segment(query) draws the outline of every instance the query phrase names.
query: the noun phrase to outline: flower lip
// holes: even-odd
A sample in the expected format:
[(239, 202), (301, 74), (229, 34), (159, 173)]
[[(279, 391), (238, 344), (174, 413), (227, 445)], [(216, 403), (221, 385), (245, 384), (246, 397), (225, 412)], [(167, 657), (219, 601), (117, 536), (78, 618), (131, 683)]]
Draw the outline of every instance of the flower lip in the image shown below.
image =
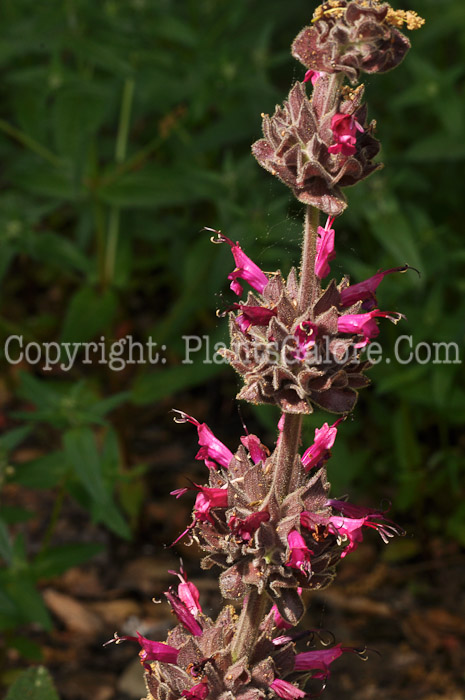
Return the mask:
[(313, 444), (307, 448), (302, 456), (301, 461), (306, 471), (309, 471), (316, 466), (321, 467), (331, 456), (330, 450), (333, 446), (337, 435), (337, 430), (339, 425), (346, 417), (341, 417), (330, 426), (325, 422), (321, 428), (315, 430), (315, 439)]
[(377, 303), (375, 293), (377, 288), (386, 275), (396, 272), (403, 273), (409, 269), (413, 269), (420, 275), (419, 271), (406, 264), (406, 265), (393, 268), (386, 270), (380, 270), (373, 276), (359, 283), (348, 286), (341, 290), (341, 307), (348, 307), (359, 301), (363, 302), (362, 308), (367, 311), (373, 310)]
[(137, 637), (133, 636), (119, 636), (116, 632), (113, 638), (107, 641), (104, 646), (114, 643), (118, 644), (124, 641), (135, 641), (139, 643), (141, 647), (139, 655), (141, 659), (141, 663), (148, 672), (153, 673), (149, 662), (156, 661), (160, 661), (164, 663), (176, 664), (179, 650), (163, 642), (154, 641), (146, 638), (137, 631)]
[(226, 242), (230, 246), (236, 267), (227, 277), (231, 282), (230, 288), (239, 296), (243, 293), (243, 288), (238, 279), (241, 279), (247, 282), (257, 291), (262, 294), (268, 283), (268, 278), (258, 265), (251, 260), (243, 251), (238, 242), (235, 243), (221, 232), (211, 228), (205, 227), (205, 230), (212, 231), (217, 235), (217, 238), (212, 237), (211, 241), (217, 244)]
[(334, 247), (334, 238), (335, 232), (332, 228), (334, 221), (334, 217), (328, 216), (325, 227), (318, 226), (317, 233), (318, 236), (316, 246), (315, 269), (315, 273), (320, 279), (324, 279), (330, 272), (329, 262), (335, 258), (336, 254)]
[(332, 154), (341, 154), (345, 156), (353, 156), (356, 152), (356, 135), (357, 131), (362, 133), (365, 131), (362, 125), (356, 120), (354, 116), (349, 114), (337, 113), (331, 118), (331, 126), (335, 143), (328, 148), (328, 152)]
[(399, 312), (380, 311), (379, 309), (373, 309), (372, 311), (361, 314), (347, 314), (339, 317), (337, 323), (338, 331), (344, 333), (350, 333), (363, 336), (362, 340), (354, 345), (355, 348), (363, 348), (374, 338), (378, 336), (380, 331), (374, 319), (380, 317), (387, 318), (395, 324), (406, 317)]
[(226, 469), (233, 458), (233, 453), (218, 439), (215, 436), (211, 430), (205, 423), (201, 423), (191, 416), (184, 412), (177, 409), (172, 409), (175, 414), (174, 421), (177, 423), (184, 423), (188, 422), (196, 426), (198, 433), (200, 449), (195, 458), (198, 460), (203, 460), (209, 469), (217, 469), (218, 464)]

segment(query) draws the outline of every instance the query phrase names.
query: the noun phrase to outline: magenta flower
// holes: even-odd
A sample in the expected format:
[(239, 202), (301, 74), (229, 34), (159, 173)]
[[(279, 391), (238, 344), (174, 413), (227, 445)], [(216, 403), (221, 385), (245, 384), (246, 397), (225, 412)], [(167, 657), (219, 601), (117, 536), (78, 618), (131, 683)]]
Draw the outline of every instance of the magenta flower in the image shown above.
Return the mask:
[(308, 350), (314, 346), (316, 341), (319, 329), (317, 325), (309, 321), (304, 321), (298, 325), (294, 333), (294, 336), (297, 341), (297, 349), (293, 354), (293, 358), (303, 362), (306, 359)]
[(407, 265), (382, 271), (381, 270), (371, 277), (359, 283), (344, 288), (341, 292), (341, 307), (348, 307), (359, 301), (363, 301), (363, 308), (368, 311), (372, 310), (377, 304), (375, 293), (377, 288), (386, 275), (396, 272), (403, 272), (410, 268)]
[(313, 551), (308, 548), (302, 535), (296, 530), (292, 530), (287, 537), (289, 549), (289, 556), (285, 564), (299, 570), (309, 578), (311, 571), (310, 556), (313, 555)]
[(268, 448), (265, 447), (257, 436), (253, 434), (249, 434), (240, 438), (242, 445), (247, 449), (252, 460), (255, 465), (261, 461), (264, 462), (269, 455), (270, 454)]
[(213, 522), (209, 511), (213, 508), (226, 508), (228, 505), (228, 492), (227, 488), (214, 488), (196, 485), (199, 490), (194, 507), (194, 512), (196, 521), (204, 522), (206, 521)]
[(170, 604), (173, 612), (184, 627), (194, 636), (200, 636), (203, 631), (201, 626), (190, 611), (187, 606), (173, 590), (165, 591), (165, 596)]
[(181, 695), (189, 700), (205, 700), (209, 692), (209, 688), (206, 681), (201, 681), (201, 682), (193, 686), (188, 690), (182, 691)]
[(142, 664), (149, 673), (153, 672), (149, 662), (156, 661), (160, 661), (164, 663), (176, 664), (179, 650), (165, 643), (150, 640), (144, 637), (137, 631), (137, 637), (131, 636), (120, 636), (115, 633), (114, 638), (105, 643), (104, 646), (113, 643), (117, 644), (126, 641), (135, 641), (139, 643), (142, 648), (139, 654)]
[(312, 70), (313, 69), (310, 69), (306, 71), (305, 76), (303, 82), (304, 83), (311, 81), (311, 82), (314, 87), (318, 79), (324, 75), (324, 72)]
[(317, 231), (318, 236), (316, 246), (315, 273), (319, 279), (324, 279), (330, 272), (329, 262), (336, 257), (335, 246), (334, 241), (335, 231), (331, 228), (334, 221), (334, 217), (328, 217), (324, 228), (319, 225)]
[(354, 551), (363, 540), (363, 527), (368, 527), (378, 531), (384, 543), (388, 543), (389, 539), (396, 535), (400, 535), (404, 534), (403, 530), (390, 520), (386, 519), (383, 512), (364, 508), (333, 499), (329, 499), (326, 505), (330, 505), (341, 512), (342, 516), (330, 516), (328, 530), (337, 536), (341, 539), (350, 541), (348, 545), (341, 554), (341, 558)]
[(329, 667), (331, 663), (341, 656), (345, 651), (354, 651), (350, 648), (343, 647), (339, 644), (334, 647), (320, 650), (314, 650), (300, 653), (295, 656), (295, 660), (294, 671), (317, 671), (312, 677), (326, 680), (330, 675), (330, 671)]
[(281, 679), (275, 679), (270, 685), (270, 687), (277, 695), (285, 700), (293, 700), (297, 698), (303, 698), (307, 695), (305, 692), (289, 682)]
[(363, 133), (364, 129), (356, 120), (353, 115), (339, 113), (333, 116), (331, 122), (331, 127), (336, 143), (328, 148), (328, 153), (335, 154), (341, 153), (346, 156), (350, 156), (356, 154), (356, 134), (357, 130)]
[(237, 518), (237, 516), (232, 516), (228, 522), (228, 525), (232, 533), (247, 542), (251, 540), (254, 534), (262, 522), (266, 522), (270, 519), (270, 515), (268, 511), (261, 511), (259, 512), (253, 513), (243, 519)]
[(267, 326), (272, 318), (277, 315), (276, 309), (270, 309), (260, 306), (251, 306), (240, 304), (234, 304), (232, 308), (241, 310), (241, 314), (238, 315), (235, 320), (241, 330), (245, 335), (252, 325)]
[(232, 240), (225, 236), (219, 231), (215, 231), (207, 228), (207, 230), (213, 231), (217, 234), (218, 238), (211, 238), (212, 242), (217, 243), (221, 243), (225, 242), (229, 244), (233, 255), (236, 267), (234, 271), (228, 275), (228, 279), (232, 281), (230, 287), (239, 297), (242, 293), (244, 289), (237, 279), (241, 279), (247, 282), (257, 291), (262, 294), (268, 283), (268, 279), (264, 272), (243, 252), (237, 241), (234, 245)]
[(179, 577), (180, 581), (178, 585), (177, 595), (181, 600), (193, 616), (197, 617), (199, 613), (203, 613), (199, 602), (200, 596), (198, 589), (193, 583), (187, 580), (184, 570), (182, 567), (179, 573), (171, 570), (168, 572)]
[(315, 429), (315, 438), (314, 443), (303, 453), (301, 460), (306, 471), (309, 471), (316, 466), (320, 467), (324, 465), (331, 455), (330, 450), (334, 444), (337, 434), (337, 427), (344, 418), (339, 418), (334, 424), (330, 426), (326, 423), (320, 428)]
[(199, 442), (201, 448), (198, 452), (195, 458), (198, 460), (203, 460), (209, 469), (217, 469), (218, 464), (227, 468), (233, 456), (232, 452), (219, 440), (216, 438), (208, 426), (204, 423), (199, 423), (196, 419), (182, 411), (174, 409), (173, 410), (177, 415), (174, 420), (178, 423), (184, 423), (189, 422), (197, 427)]
[[(189, 532), (193, 529), (197, 522), (214, 522), (210, 512), (212, 508), (226, 508), (228, 505), (228, 492), (227, 488), (215, 488), (202, 486), (195, 484), (191, 487), (199, 490), (194, 505), (194, 520), (176, 539), (170, 546), (174, 546), (178, 542)], [(175, 495), (177, 499), (192, 488), (185, 487), (171, 492), (171, 495)]]
[(338, 318), (338, 332), (362, 335), (363, 339), (353, 347), (358, 348), (365, 347), (371, 340), (379, 335), (379, 329), (374, 318), (379, 317), (387, 318), (394, 323), (398, 323), (400, 319), (405, 318), (403, 315), (397, 312), (385, 312), (375, 309), (367, 313), (361, 314), (348, 314)]

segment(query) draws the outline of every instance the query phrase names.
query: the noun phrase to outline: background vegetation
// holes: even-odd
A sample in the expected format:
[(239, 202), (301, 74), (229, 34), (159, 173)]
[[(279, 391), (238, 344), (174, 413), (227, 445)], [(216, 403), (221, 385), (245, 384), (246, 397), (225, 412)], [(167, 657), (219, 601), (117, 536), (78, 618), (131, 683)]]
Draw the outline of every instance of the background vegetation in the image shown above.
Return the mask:
[[(241, 425), (232, 400), (237, 384), (230, 369), (218, 364), (182, 364), (185, 334), (208, 335), (212, 345), (225, 337), (225, 323), (214, 316), (231, 299), (225, 277), (232, 267), (229, 251), (212, 246), (202, 226), (216, 227), (241, 244), (265, 270), (287, 269), (297, 260), (302, 213), (285, 188), (262, 171), (250, 155), (250, 144), (260, 136), (261, 112), (271, 112), (287, 93), (291, 80), (303, 78), (303, 70), (289, 55), (289, 45), (299, 29), (308, 23), (316, 2), (266, 0), (47, 0), (3, 0), (0, 11), (1, 133), (0, 219), (1, 349), (8, 335), (23, 335), (25, 343), (100, 341), (107, 345), (128, 335), (166, 346), (166, 365), (131, 365), (116, 373), (103, 364), (76, 364), (69, 373), (24, 362), (13, 366), (4, 361), (0, 390), (0, 558), (0, 630), (24, 659), (40, 659), (40, 649), (29, 638), (30, 625), (49, 629), (53, 623), (39, 591), (40, 583), (91, 557), (107, 543), (61, 541), (57, 529), (63, 505), (70, 501), (117, 538), (137, 541), (147, 481), (163, 466), (135, 460), (131, 440), (158, 403), (163, 412), (205, 391), (212, 401), (212, 415), (198, 415), (233, 447)], [(427, 18), (426, 27), (411, 36), (414, 49), (397, 71), (365, 80), (371, 118), (377, 118), (386, 169), (348, 193), (351, 208), (336, 222), (338, 259), (331, 266), (336, 277), (348, 270), (357, 282), (380, 270), (408, 263), (422, 272), (387, 278), (380, 289), (380, 308), (399, 310), (408, 317), (399, 327), (382, 324), (381, 337), (391, 355), (399, 333), (412, 334), (415, 343), (456, 342), (464, 355), (465, 250), (462, 243), (463, 222), (458, 204), (463, 196), (464, 139), (465, 5), (461, 0), (422, 0), (421, 6), (405, 3)], [(377, 504), (385, 495), (392, 500), (393, 518), (411, 524), (418, 541), (439, 536), (465, 543), (464, 450), (465, 393), (462, 364), (393, 363), (372, 369), (373, 387), (363, 392), (353, 420), (345, 423), (331, 463), (334, 491)], [(47, 514), (9, 503), (8, 496), (22, 488), (45, 490), (52, 496)], [(244, 417), (253, 428), (273, 440), (276, 412), (243, 407)], [(33, 541), (25, 524), (39, 514), (43, 521)], [(322, 417), (308, 420), (308, 441)]]

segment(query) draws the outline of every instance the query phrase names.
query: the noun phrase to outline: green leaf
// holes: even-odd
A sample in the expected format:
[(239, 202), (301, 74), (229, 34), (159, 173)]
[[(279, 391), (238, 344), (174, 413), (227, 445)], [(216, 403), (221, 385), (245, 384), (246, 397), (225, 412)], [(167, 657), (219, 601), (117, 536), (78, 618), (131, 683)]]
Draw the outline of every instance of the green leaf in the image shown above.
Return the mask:
[(27, 637), (21, 636), (8, 636), (8, 647), (15, 649), (20, 653), (22, 657), (30, 661), (39, 662), (43, 659), (43, 653), (40, 645)]
[(35, 579), (48, 578), (60, 575), (70, 568), (82, 564), (103, 550), (103, 546), (99, 544), (89, 543), (72, 543), (59, 546), (47, 550), (36, 557), (31, 566), (32, 573)]
[(108, 289), (101, 293), (91, 287), (83, 287), (77, 291), (71, 300), (67, 310), (61, 334), (61, 343), (87, 342), (106, 329), (113, 321), (116, 315), (118, 306), (117, 298), (112, 290)]
[(23, 568), (22, 570), (14, 571), (5, 571), (1, 572), (0, 581), (7, 596), (15, 605), (17, 612), (16, 614), (18, 621), (24, 624), (36, 623), (46, 630), (52, 629), (52, 622), (50, 616), (41, 596), (37, 589), (30, 570)]
[(21, 507), (17, 506), (1, 505), (1, 511), (2, 519), (9, 524), (15, 524), (28, 521), (35, 515), (31, 511)]
[(44, 164), (40, 162), (35, 162), (33, 168), (28, 158), (28, 168), (22, 162), (21, 167), (15, 168), (11, 176), (11, 180), (19, 189), (60, 200), (75, 202), (85, 196), (85, 190), (81, 183), (77, 183), (69, 168), (64, 166), (59, 168)]
[(22, 426), (22, 427), (11, 430), (0, 437), (0, 451), (7, 453), (15, 448), (27, 437), (31, 430), (30, 426)]
[(8, 528), (6, 524), (3, 520), (0, 520), (0, 555), (5, 561), (7, 565), (11, 565), (13, 558), (13, 550), (10, 535)]
[(58, 268), (63, 271), (71, 271), (75, 270), (87, 274), (90, 272), (91, 266), (89, 259), (80, 251), (76, 245), (62, 235), (59, 235), (53, 232), (43, 232), (45, 233), (36, 234), (29, 240), (29, 253), (33, 258), (49, 264)]
[(96, 132), (104, 120), (108, 106), (107, 96), (101, 85), (88, 83), (65, 85), (56, 95), (53, 112), (54, 134), (58, 151), (64, 154), (76, 159), (85, 146), (86, 142), (90, 135)]
[(178, 43), (187, 47), (192, 48), (197, 45), (197, 34), (192, 30), (191, 26), (183, 22), (172, 14), (167, 14), (160, 17), (154, 27), (156, 35), (160, 38)]
[(114, 532), (121, 537), (127, 540), (131, 540), (131, 531), (127, 523), (113, 500), (108, 497), (105, 501), (100, 503), (94, 502), (92, 505), (91, 510), (93, 518), (96, 522), (102, 522)]
[(142, 172), (132, 172), (120, 177), (112, 183), (102, 187), (97, 191), (97, 195), (101, 201), (112, 206), (124, 208), (144, 208), (153, 209), (184, 205), (206, 199), (213, 199), (222, 189), (221, 180), (216, 176), (200, 172), (187, 172), (179, 168), (158, 167), (146, 166)]
[(69, 430), (65, 432), (63, 440), (66, 455), (69, 462), (72, 466), (77, 477), (93, 500), (101, 502), (106, 501), (106, 494), (102, 477), (100, 457), (96, 447), (95, 438), (92, 430), (86, 427), (82, 427)]
[(60, 700), (55, 688), (51, 677), (46, 668), (42, 666), (29, 668), (20, 675), (10, 688), (5, 700)]
[(61, 482), (69, 468), (65, 453), (61, 451), (55, 451), (20, 465), (16, 465), (11, 480), (16, 483), (26, 487), (35, 489), (39, 488), (46, 489), (51, 489)]
[(132, 66), (128, 61), (121, 57), (122, 52), (118, 53), (114, 48), (114, 36), (112, 42), (106, 45), (99, 41), (91, 32), (89, 36), (74, 33), (67, 38), (67, 42), (70, 48), (75, 51), (78, 57), (84, 57), (88, 62), (109, 71), (113, 74), (125, 78), (132, 75)]
[(73, 466), (78, 479), (91, 498), (91, 503), (90, 507), (93, 518), (96, 522), (102, 522), (119, 535), (129, 540), (131, 534), (130, 529), (121, 514), (104, 482), (102, 471), (103, 466), (101, 456), (98, 451), (92, 431), (88, 427), (69, 429), (64, 436), (64, 445), (69, 461)]
[(137, 404), (145, 404), (154, 402), (168, 396), (172, 396), (177, 392), (189, 388), (197, 386), (212, 378), (218, 374), (224, 369), (224, 365), (212, 362), (211, 364), (201, 363), (196, 363), (192, 365), (181, 365), (164, 369), (160, 369), (150, 374), (146, 374), (142, 375), (135, 381), (132, 392), (132, 399)]

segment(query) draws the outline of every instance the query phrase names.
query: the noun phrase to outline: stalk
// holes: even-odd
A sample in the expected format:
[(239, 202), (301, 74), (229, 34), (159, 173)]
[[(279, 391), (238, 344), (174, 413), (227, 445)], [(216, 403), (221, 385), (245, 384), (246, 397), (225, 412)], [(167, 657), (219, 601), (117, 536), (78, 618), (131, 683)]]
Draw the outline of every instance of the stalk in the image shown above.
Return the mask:
[(321, 289), (314, 271), (316, 254), (316, 247), (318, 235), (317, 232), (319, 221), (319, 210), (309, 205), (306, 208), (304, 230), (304, 237), (302, 249), (301, 264), (299, 299), (299, 309), (302, 312), (314, 303), (317, 292)]
[(273, 489), (279, 504), (283, 501), (288, 493), (292, 478), (295, 460), (300, 444), (301, 436), (302, 416), (299, 414), (284, 414), (284, 424), (279, 444), (275, 452), (274, 467)]
[[(131, 112), (135, 83), (132, 78), (128, 78), (125, 82), (123, 92), (115, 151), (115, 161), (117, 165), (121, 165), (125, 161), (126, 154)], [(119, 236), (120, 210), (118, 206), (112, 206), (109, 213), (106, 251), (104, 263), (104, 286), (109, 283), (111, 284), (114, 278), (116, 257)]]
[(250, 659), (252, 657), (256, 642), (258, 638), (260, 625), (267, 611), (269, 604), (269, 599), (266, 593), (259, 594), (256, 588), (253, 588), (248, 595), (244, 603), (241, 614), (237, 623), (236, 631), (231, 650), (233, 663), (245, 655)]

